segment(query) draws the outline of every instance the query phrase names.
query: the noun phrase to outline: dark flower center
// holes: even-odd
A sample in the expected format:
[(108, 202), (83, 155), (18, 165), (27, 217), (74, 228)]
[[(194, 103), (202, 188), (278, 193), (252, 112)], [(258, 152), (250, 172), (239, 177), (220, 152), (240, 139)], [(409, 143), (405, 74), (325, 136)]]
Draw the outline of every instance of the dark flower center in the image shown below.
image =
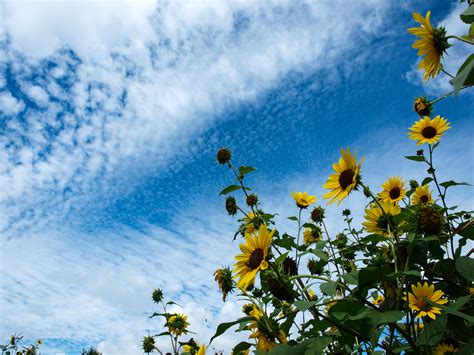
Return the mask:
[(433, 126), (428, 126), (423, 129), (421, 133), (424, 138), (430, 139), (436, 136), (437, 132), (436, 128), (432, 127)]
[(398, 199), (396, 198), (400, 197), (401, 191), (399, 187), (394, 187), (396, 188), (392, 188), (389, 193), (390, 198), (393, 200)]
[(341, 189), (344, 190), (353, 183), (355, 173), (354, 175), (354, 173), (353, 169), (346, 169), (340, 174), (338, 179)]
[(429, 199), (427, 195), (423, 195), (420, 197), (420, 201), (425, 204), (429, 201)]
[(259, 267), (263, 259), (264, 255), (264, 253), (262, 249), (258, 248), (259, 249), (255, 249), (252, 253), (247, 264), (251, 269), (255, 269)]

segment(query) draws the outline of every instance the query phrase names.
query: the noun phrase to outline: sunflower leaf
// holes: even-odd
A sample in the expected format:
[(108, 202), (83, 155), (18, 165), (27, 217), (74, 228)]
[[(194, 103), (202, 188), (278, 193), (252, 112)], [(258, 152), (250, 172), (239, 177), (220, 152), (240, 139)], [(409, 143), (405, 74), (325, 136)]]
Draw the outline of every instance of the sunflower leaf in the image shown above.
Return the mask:
[(422, 156), (405, 156), (405, 158), (410, 160), (420, 162), (424, 162), (425, 160), (426, 159)]
[(225, 195), (231, 192), (241, 189), (241, 186), (237, 185), (229, 185), (220, 192), (219, 195)]
[(425, 327), (420, 335), (417, 340), (416, 344), (417, 346), (426, 345), (434, 345), (440, 341), (445, 331), (447, 322), (447, 318), (446, 314), (442, 314), (435, 319), (437, 320), (425, 323)]
[(474, 6), (470, 6), (462, 13), (461, 13), (460, 17), (463, 22), (467, 24), (470, 24), (474, 22)]
[(295, 301), (293, 305), (300, 311), (304, 311), (303, 312), (307, 310), (317, 303), (316, 301)]
[(256, 170), (256, 169), (250, 166), (241, 166), (238, 168), (240, 176), (244, 176), (244, 175), (249, 173), (255, 170)]
[(465, 278), (471, 281), (474, 281), (474, 259), (471, 258), (467, 256), (460, 256), (456, 261), (456, 270)]
[(469, 315), (459, 311), (454, 307), (440, 304), (435, 302), (433, 302), (427, 299), (426, 302), (432, 306), (437, 307), (439, 308), (447, 313), (457, 316), (466, 320), (472, 324), (474, 324), (474, 316)]
[(427, 184), (432, 181), (433, 181), (433, 178), (431, 177), (427, 177), (422, 181), (421, 185), (423, 186)]
[(217, 328), (216, 332), (210, 340), (209, 344), (217, 337), (221, 335), (231, 327), (242, 322), (245, 322), (250, 321), (254, 319), (253, 317), (244, 317), (237, 320), (231, 322), (223, 323), (219, 324)]
[(455, 77), (450, 82), (454, 87), (455, 91), (455, 95), (458, 93), (462, 86), (467, 85), (474, 85), (474, 54), (471, 54), (461, 66)]
[(234, 347), (232, 354), (235, 355), (240, 355), (241, 353), (242, 352), (249, 349), (252, 345), (251, 343), (246, 342), (242, 341)]
[(457, 186), (462, 185), (471, 186), (471, 184), (465, 182), (461, 182), (459, 183), (452, 180), (448, 180), (450, 181), (447, 181), (440, 183), (440, 186), (444, 187), (446, 190), (449, 187), (453, 186)]

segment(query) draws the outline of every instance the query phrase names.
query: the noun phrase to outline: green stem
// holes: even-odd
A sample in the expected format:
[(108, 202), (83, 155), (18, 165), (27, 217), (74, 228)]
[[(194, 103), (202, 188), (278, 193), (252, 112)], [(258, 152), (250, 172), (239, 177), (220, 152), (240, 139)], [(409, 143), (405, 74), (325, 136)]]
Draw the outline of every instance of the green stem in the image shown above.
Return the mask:
[(331, 251), (333, 255), (333, 262), (336, 268), (339, 277), (340, 274), (341, 276), (341, 272), (338, 266), (338, 264), (336, 260), (336, 256), (332, 242), (326, 226), (323, 220), (322, 223), (322, 224), (326, 234), (330, 248)]
[(460, 37), (455, 35), (449, 35), (451, 36), (447, 36), (446, 39), (448, 39), (453, 38), (468, 44), (473, 45), (474, 45), (474, 42), (469, 40), (465, 38)]
[[(440, 97), (439, 98), (432, 101), (429, 103), (432, 105), (450, 96), (456, 92), (456, 90), (454, 90)], [(463, 86), (458, 90), (457, 90), (458, 92), (472, 86), (473, 85), (465, 85), (467, 86)]]

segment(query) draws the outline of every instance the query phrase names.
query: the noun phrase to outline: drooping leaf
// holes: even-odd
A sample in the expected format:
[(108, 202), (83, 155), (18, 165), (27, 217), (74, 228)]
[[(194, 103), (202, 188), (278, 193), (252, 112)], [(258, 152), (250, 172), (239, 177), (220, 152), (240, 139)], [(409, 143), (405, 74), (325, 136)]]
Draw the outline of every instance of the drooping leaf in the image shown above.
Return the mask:
[(219, 195), (225, 195), (231, 192), (241, 189), (241, 186), (237, 185), (229, 185), (220, 192)]
[(470, 6), (462, 13), (461, 13), (460, 17), (463, 22), (467, 24), (470, 24), (474, 22), (474, 6)]
[(433, 181), (433, 178), (431, 177), (427, 177), (422, 181), (421, 185), (423, 186), (427, 184), (432, 181)]
[(253, 344), (243, 341), (242, 341), (233, 348), (233, 350), (232, 354), (235, 355), (240, 355), (242, 351), (248, 350), (252, 345)]
[(450, 181), (443, 182), (439, 184), (441, 186), (445, 188), (446, 190), (448, 187), (462, 185), (472, 186), (468, 183), (464, 182), (459, 183), (452, 180), (448, 180)]
[(321, 336), (323, 337), (318, 337), (312, 338), (309, 344), (306, 348), (305, 355), (309, 355), (324, 354), (325, 352), (325, 348), (332, 342), (332, 338), (327, 336)]
[(465, 85), (474, 85), (474, 54), (471, 54), (461, 66), (456, 75), (450, 82), (454, 87), (456, 95), (460, 88)]

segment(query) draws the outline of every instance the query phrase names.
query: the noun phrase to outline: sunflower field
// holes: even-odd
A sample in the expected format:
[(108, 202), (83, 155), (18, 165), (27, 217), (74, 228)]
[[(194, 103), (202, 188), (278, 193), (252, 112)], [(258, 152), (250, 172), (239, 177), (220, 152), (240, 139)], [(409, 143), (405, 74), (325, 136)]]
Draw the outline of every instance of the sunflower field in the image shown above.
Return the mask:
[(359, 226), (354, 224), (351, 210), (342, 209), (341, 223), (344, 229), (337, 235), (328, 234), (324, 207), (312, 193), (295, 191), (287, 197), (294, 200), (294, 215), (286, 217), (294, 223), (293, 233), (282, 233), (274, 222), (275, 214), (270, 210), (263, 210), (259, 198), (247, 183), (247, 176), (255, 170), (252, 166), (233, 166), (231, 149), (223, 148), (217, 152), (217, 162), (228, 169), (235, 182), (219, 191), (225, 198), (225, 208), (229, 215), (238, 218), (234, 240), (241, 241), (231, 266), (216, 269), (214, 276), (224, 300), (232, 293), (245, 302), (241, 317), (218, 325), (212, 339), (197, 341), (187, 335), (189, 326), (186, 315), (168, 312), (167, 307), (174, 302), (165, 302), (162, 289), (155, 290), (151, 297), (163, 309), (150, 317), (160, 317), (167, 331), (153, 336), (145, 336), (142, 345), (145, 353), (162, 352), (155, 344), (155, 338), (162, 336), (169, 337), (173, 353), (205, 354), (216, 337), (231, 331), (241, 332), (246, 339), (232, 349), (232, 354), (349, 354), (353, 353), (370, 354), (445, 354), (449, 353), (474, 354), (474, 261), (473, 257), (474, 221), (471, 211), (449, 204), (449, 192), (458, 185), (469, 185), (455, 180), (439, 181), (436, 168), (436, 148), (443, 143), (443, 135), (456, 128), (435, 109), (436, 103), (474, 85), (474, 53), (467, 58), (456, 73), (448, 73), (443, 67), (443, 56), (447, 48), (461, 41), (474, 46), (474, 6), (470, 3), (460, 19), (471, 27), (467, 36), (450, 36), (443, 27), (435, 28), (431, 25), (429, 10), (425, 15), (413, 13), (416, 24), (407, 31), (417, 37), (413, 45), (421, 58), (419, 68), (427, 81), (441, 75), (449, 75), (453, 90), (438, 98), (417, 97), (414, 102), (414, 123), (407, 131), (407, 140), (415, 140), (420, 149), (406, 157), (408, 164), (414, 164), (427, 174), (421, 182), (406, 177), (393, 176), (379, 186), (368, 186), (362, 178), (364, 159), (356, 155), (356, 148), (341, 148), (339, 160), (334, 162), (323, 187), (328, 191), (320, 198), (330, 204), (341, 205), (354, 194), (363, 194), (366, 199), (364, 222)]

